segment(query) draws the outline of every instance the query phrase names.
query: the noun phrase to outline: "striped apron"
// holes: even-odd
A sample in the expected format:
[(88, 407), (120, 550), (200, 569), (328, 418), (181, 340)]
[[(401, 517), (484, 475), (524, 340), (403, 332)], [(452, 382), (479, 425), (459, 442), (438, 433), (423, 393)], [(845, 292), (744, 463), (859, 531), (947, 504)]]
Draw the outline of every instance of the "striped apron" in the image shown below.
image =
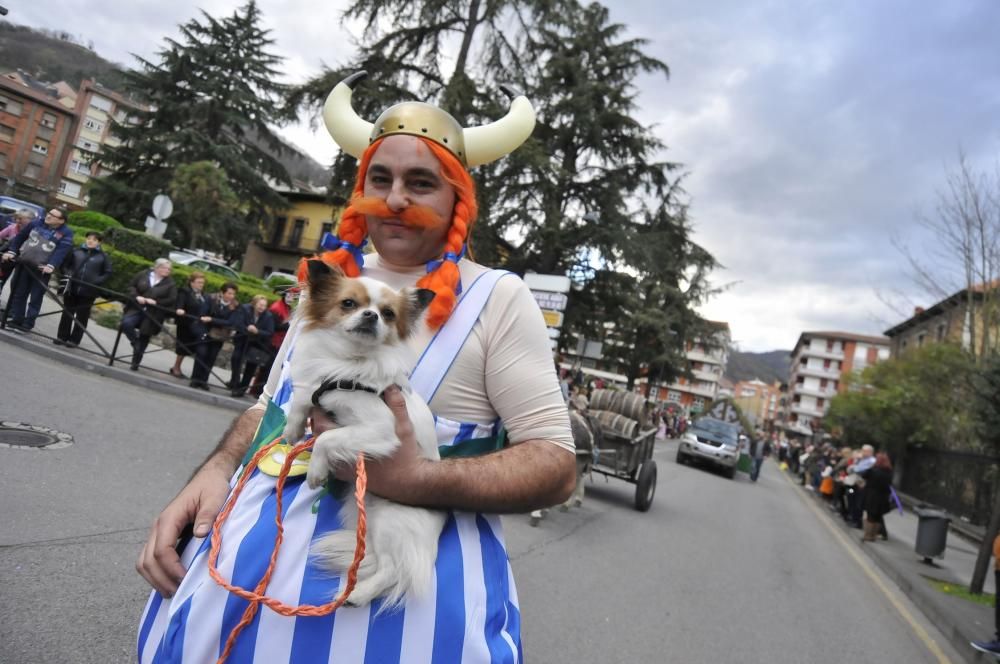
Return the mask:
[[(498, 516), (450, 510), (441, 538), (430, 591), (419, 597), (407, 597), (398, 611), (377, 615), (379, 600), (362, 607), (343, 607), (328, 616), (282, 616), (263, 606), (240, 634), (227, 662), (264, 664), (334, 662), (341, 664), (403, 664), (518, 663), (522, 661), (519, 605)], [(248, 603), (216, 584), (207, 574), (208, 538), (194, 538), (182, 551), (181, 560), (188, 571), (172, 600), (152, 591), (140, 621), (137, 647), (140, 664), (175, 662), (203, 664), (217, 660), (231, 631), (240, 620)], [(339, 595), (343, 579), (313, 565), (307, 554), (312, 540), (340, 527), (338, 512), (342, 504), (322, 488), (310, 490), (303, 475), (287, 479), (283, 492), (284, 541), (267, 594), (289, 604), (324, 604)], [(222, 576), (238, 586), (252, 589), (264, 575), (275, 540), (276, 478), (255, 470), (222, 530), (224, 544), (217, 565)], [(441, 328), (421, 357), (411, 377), (411, 384), (429, 403), (500, 278), (510, 273), (496, 270), (484, 273), (466, 290), (447, 324)], [(500, 421), (489, 424), (462, 423), (435, 417), (441, 457), (478, 454), (502, 446)], [(294, 349), (294, 338), (282, 368), (280, 385), (258, 430), (253, 448), (274, 439), (281, 431), (291, 391), (288, 364)]]

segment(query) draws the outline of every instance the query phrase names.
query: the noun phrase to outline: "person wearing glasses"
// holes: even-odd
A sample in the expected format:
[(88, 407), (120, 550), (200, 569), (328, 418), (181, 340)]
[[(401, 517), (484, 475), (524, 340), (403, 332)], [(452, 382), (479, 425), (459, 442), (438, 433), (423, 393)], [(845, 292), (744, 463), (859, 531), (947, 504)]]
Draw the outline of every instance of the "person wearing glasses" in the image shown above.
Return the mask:
[(66, 224), (67, 212), (61, 208), (52, 208), (45, 217), (29, 224), (19, 231), (2, 256), (2, 262), (16, 261), (17, 267), (12, 278), (11, 293), (7, 315), (9, 328), (16, 332), (26, 333), (33, 328), (41, 306), (46, 287), (53, 271), (59, 266), (73, 248), (73, 232)]

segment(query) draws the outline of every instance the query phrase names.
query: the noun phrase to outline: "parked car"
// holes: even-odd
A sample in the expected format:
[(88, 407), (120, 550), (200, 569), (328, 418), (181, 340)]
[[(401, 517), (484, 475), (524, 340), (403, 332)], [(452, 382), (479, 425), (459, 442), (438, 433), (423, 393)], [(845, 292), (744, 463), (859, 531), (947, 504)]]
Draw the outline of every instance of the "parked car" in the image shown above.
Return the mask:
[(280, 270), (276, 270), (267, 275), (264, 279), (264, 284), (273, 290), (282, 291), (291, 286), (295, 285), (298, 281), (297, 276), (293, 273)]
[(13, 219), (13, 215), (18, 211), (22, 209), (27, 209), (35, 213), (37, 219), (44, 217), (46, 212), (45, 208), (36, 204), (11, 197), (5, 196), (0, 196), (0, 228), (6, 227)]
[(238, 272), (230, 267), (221, 262), (185, 252), (179, 251), (173, 251), (168, 254), (171, 262), (204, 272), (218, 274), (231, 281), (238, 281), (240, 277)]
[(739, 459), (739, 446), (740, 426), (710, 417), (702, 417), (692, 423), (680, 438), (677, 454), (677, 462), (683, 464), (690, 460), (699, 460), (720, 467), (728, 478), (732, 479), (735, 475), (737, 463)]

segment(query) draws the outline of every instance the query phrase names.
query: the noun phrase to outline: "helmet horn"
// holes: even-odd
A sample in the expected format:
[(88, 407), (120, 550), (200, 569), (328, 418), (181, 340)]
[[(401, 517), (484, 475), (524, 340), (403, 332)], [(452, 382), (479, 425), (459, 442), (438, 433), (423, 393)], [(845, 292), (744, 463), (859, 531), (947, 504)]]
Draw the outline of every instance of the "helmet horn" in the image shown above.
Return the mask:
[(507, 114), (502, 118), (490, 124), (464, 129), (464, 137), (467, 164), (469, 168), (494, 161), (512, 152), (530, 136), (535, 124), (535, 112), (527, 98), (512, 88), (502, 85), (501, 90), (512, 100)]
[(346, 78), (335, 86), (327, 98), (323, 110), (323, 118), (327, 129), (333, 139), (343, 151), (359, 159), (370, 143), (373, 124), (364, 120), (354, 111), (351, 101), (354, 85), (368, 76), (366, 71), (359, 71)]

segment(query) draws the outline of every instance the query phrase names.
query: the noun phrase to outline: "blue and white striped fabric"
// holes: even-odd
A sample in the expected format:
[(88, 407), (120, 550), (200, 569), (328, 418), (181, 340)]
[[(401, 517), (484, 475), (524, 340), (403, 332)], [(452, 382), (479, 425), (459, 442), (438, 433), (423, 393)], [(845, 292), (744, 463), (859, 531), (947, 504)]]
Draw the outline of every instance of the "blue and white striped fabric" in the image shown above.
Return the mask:
[[(521, 663), (520, 608), (498, 516), (451, 511), (441, 536), (432, 589), (426, 596), (407, 598), (401, 610), (376, 616), (378, 601), (368, 607), (342, 608), (325, 617), (285, 617), (262, 606), (253, 621), (241, 632), (228, 661), (233, 663), (336, 662), (340, 664), (398, 664)], [(181, 554), (188, 572), (172, 600), (153, 592), (142, 616), (138, 638), (138, 659), (141, 664), (180, 662), (201, 664), (217, 660), (233, 627), (240, 621), (247, 602), (229, 593), (210, 578), (207, 571), (208, 540), (193, 539)], [(324, 604), (340, 594), (342, 579), (314, 566), (306, 554), (312, 540), (339, 527), (339, 502), (320, 489), (312, 491), (301, 476), (287, 480), (283, 497), (284, 543), (267, 593), (287, 604)], [(221, 575), (237, 585), (252, 589), (264, 574), (275, 539), (276, 479), (255, 470), (222, 532), (224, 544), (217, 564)], [(447, 446), (497, 434), (498, 425), (463, 424), (437, 417), (439, 441)], [(291, 392), (286, 358), (275, 403), (285, 407)], [(451, 362), (457, 350), (441, 346), (441, 361)], [(419, 369), (431, 358), (425, 353)]]

